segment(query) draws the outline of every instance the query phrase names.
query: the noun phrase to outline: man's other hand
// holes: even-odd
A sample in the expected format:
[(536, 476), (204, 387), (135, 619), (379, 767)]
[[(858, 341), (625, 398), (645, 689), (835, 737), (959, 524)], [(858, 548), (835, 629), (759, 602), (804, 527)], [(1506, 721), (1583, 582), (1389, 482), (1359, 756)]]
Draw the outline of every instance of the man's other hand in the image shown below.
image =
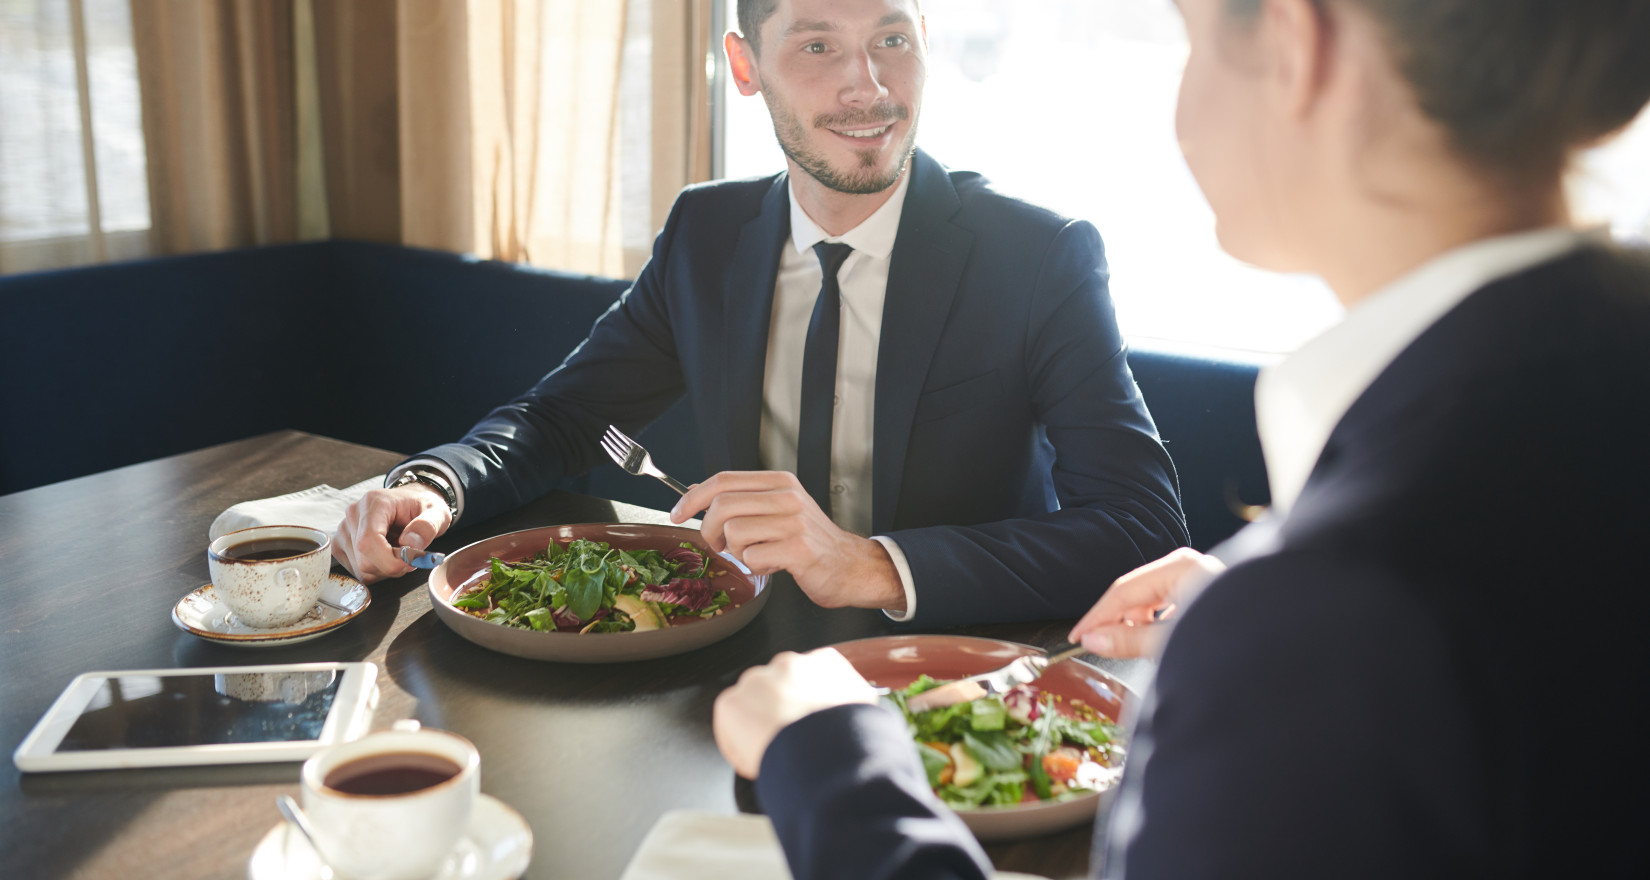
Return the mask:
[(1116, 658), (1132, 658), (1156, 654), (1163, 628), (1155, 624), (1171, 617), (1177, 609), (1177, 603), (1191, 586), (1205, 581), (1226, 568), (1219, 560), (1188, 548), (1180, 549), (1125, 574), (1114, 582), (1092, 609), (1081, 618), (1068, 635), (1068, 640), (1079, 644), (1097, 655)]
[(397, 547), (390, 544), (390, 535), (397, 535), (398, 545), (422, 550), (451, 526), (451, 512), (441, 494), (432, 487), (415, 483), (391, 489), (372, 489), (347, 509), (334, 539), (333, 554), (364, 584), (402, 575), (413, 569), (398, 556)]
[(787, 570), (810, 599), (822, 607), (854, 607), (883, 609), (897, 613), (906, 610), (905, 592), (891, 557), (879, 542), (847, 532), (830, 520), (790, 472), (765, 471), (729, 472), (718, 473), (683, 495), (671, 513), (672, 522), (680, 523), (705, 510), (701, 530), (705, 540), (715, 551), (727, 551), (759, 575)]
[(740, 776), (755, 780), (764, 754), (772, 741), (784, 727), (816, 711), (853, 703), (875, 704), (878, 694), (836, 649), (826, 648), (803, 654), (781, 652), (768, 665), (748, 668), (736, 684), (716, 697), (713, 713), (713, 731), (719, 749)]

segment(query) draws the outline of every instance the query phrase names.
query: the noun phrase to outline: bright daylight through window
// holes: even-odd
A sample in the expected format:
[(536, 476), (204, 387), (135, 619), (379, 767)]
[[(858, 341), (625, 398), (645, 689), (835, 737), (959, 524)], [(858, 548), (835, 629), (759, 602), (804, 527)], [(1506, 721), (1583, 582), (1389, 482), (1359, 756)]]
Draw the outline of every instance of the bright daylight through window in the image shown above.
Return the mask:
[(0, 272), (24, 271), (103, 259), (129, 258), (146, 252), (150, 219), (140, 100), (128, 0), (0, 0), (0, 193)]
[[(1262, 352), (1289, 352), (1338, 317), (1340, 308), (1320, 282), (1254, 270), (1224, 255), (1216, 244), (1213, 217), (1177, 151), (1172, 116), (1186, 48), (1183, 26), (1171, 0), (924, 0), (930, 43), (930, 68), (918, 144), (950, 167), (981, 172), (1004, 191), (1095, 224), (1104, 238), (1122, 327), (1131, 335)], [(1576, 177), (1577, 206), (1588, 220), (1611, 223), (1619, 234), (1650, 238), (1650, 119), (1642, 118), (1626, 135), (1591, 156)], [(744, 99), (728, 87), (724, 171), (728, 178), (772, 173), (784, 165), (761, 99)], [(736, 21), (730, 0), (727, 21)]]

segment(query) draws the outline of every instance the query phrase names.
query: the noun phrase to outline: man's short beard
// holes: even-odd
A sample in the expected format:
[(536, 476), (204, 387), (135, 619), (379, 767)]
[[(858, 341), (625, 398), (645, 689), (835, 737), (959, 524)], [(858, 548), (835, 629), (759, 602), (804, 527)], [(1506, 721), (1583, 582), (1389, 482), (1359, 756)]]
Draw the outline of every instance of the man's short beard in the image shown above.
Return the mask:
[[(846, 172), (838, 172), (822, 156), (808, 148), (806, 140), (807, 130), (797, 118), (770, 100), (768, 103), (779, 145), (788, 158), (827, 188), (847, 194), (872, 194), (885, 191), (899, 181), (915, 148), (917, 125), (913, 122), (904, 141), (897, 152), (898, 160), (889, 171), (882, 172), (877, 168), (875, 151), (858, 152), (860, 165)], [(877, 114), (864, 113), (815, 118), (815, 129), (825, 130), (828, 123), (847, 125), (879, 121), (893, 122), (909, 118), (910, 113), (901, 107), (887, 109)]]

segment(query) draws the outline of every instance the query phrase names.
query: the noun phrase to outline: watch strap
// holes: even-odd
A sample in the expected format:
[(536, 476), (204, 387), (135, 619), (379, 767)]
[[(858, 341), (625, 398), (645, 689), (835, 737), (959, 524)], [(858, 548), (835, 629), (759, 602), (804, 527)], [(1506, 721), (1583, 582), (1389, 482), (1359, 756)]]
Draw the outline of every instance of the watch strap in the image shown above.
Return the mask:
[(394, 488), (415, 483), (421, 483), (435, 489), (444, 499), (452, 516), (456, 520), (458, 516), (457, 492), (444, 475), (431, 469), (413, 466), (404, 471), (389, 484), (388, 488)]

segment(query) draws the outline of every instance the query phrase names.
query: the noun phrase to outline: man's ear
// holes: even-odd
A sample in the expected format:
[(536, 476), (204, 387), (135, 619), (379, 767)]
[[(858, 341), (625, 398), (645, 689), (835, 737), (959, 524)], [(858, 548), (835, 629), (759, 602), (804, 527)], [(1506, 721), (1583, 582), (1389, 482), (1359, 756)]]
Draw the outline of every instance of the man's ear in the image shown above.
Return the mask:
[(724, 37), (724, 48), (729, 61), (730, 73), (734, 83), (742, 95), (749, 96), (757, 94), (760, 90), (760, 84), (758, 80), (754, 48), (742, 36), (730, 30)]

